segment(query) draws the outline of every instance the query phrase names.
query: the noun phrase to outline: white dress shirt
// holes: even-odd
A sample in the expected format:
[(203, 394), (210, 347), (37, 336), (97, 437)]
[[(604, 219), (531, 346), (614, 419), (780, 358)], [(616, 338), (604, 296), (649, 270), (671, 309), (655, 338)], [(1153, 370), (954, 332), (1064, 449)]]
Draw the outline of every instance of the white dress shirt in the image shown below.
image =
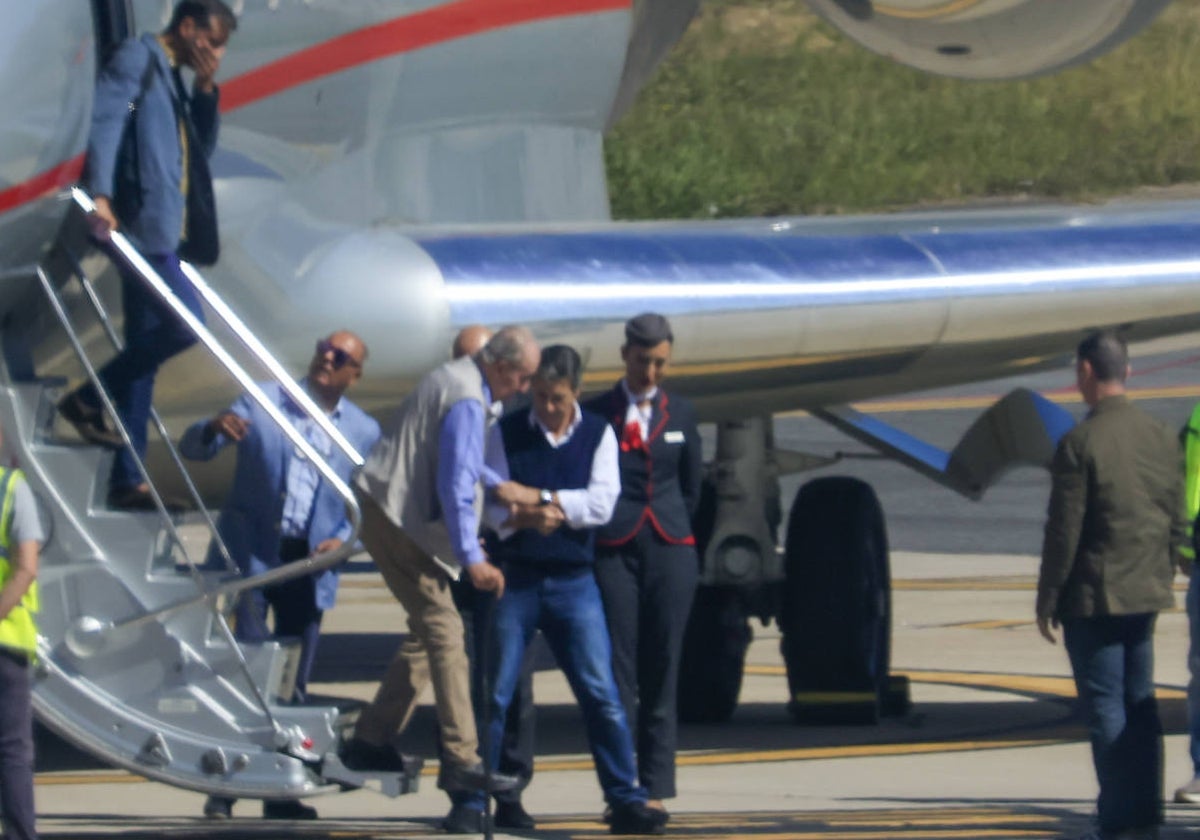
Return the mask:
[[(654, 386), (643, 394), (636, 394), (631, 391), (624, 377), (621, 381), (622, 389), (628, 401), (628, 406), (623, 426), (627, 426), (631, 422), (637, 422), (640, 428), (642, 441), (647, 441), (650, 431), (649, 427), (653, 408), (650, 402), (657, 395), (658, 387)], [(639, 406), (642, 402), (646, 403), (645, 407)]]

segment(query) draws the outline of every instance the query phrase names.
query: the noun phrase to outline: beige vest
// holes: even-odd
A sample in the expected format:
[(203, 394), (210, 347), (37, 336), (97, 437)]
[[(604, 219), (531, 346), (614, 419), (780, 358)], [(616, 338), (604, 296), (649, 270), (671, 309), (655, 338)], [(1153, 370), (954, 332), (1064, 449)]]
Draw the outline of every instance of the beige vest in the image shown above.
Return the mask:
[[(439, 454), (438, 436), (442, 420), (454, 404), (463, 400), (474, 400), (484, 407), (485, 425), (487, 416), (482, 374), (472, 358), (464, 358), (444, 364), (424, 377), (383, 427), (381, 437), (373, 448), (356, 480), (356, 486), (374, 500), (394, 523), (425, 551), (454, 573), (460, 569), (442, 514), (436, 488)], [(475, 513), (478, 522), (482, 507), (482, 486), (476, 486)]]

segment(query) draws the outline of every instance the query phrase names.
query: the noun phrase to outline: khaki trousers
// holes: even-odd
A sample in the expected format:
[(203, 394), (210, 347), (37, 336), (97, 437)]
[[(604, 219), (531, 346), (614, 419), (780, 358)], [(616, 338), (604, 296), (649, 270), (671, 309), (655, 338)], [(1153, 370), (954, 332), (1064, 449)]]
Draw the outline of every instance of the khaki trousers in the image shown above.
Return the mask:
[(425, 687), (432, 682), (444, 759), (456, 765), (473, 765), (479, 761), (477, 733), (470, 692), (469, 666), (462, 620), (451, 594), (451, 582), (445, 572), (399, 528), (395, 526), (373, 499), (356, 490), (363, 514), (361, 538), (386, 583), (408, 614), (409, 635), (388, 666), (372, 703), (362, 710), (354, 735), (371, 744), (381, 745), (407, 726)]

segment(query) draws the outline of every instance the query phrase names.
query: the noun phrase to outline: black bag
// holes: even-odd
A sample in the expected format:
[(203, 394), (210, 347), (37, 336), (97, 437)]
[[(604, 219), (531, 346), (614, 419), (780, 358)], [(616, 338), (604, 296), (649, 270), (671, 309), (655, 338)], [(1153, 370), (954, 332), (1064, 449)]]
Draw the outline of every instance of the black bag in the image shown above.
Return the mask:
[(135, 98), (127, 103), (128, 112), (117, 153), (117, 162), (113, 180), (113, 194), (111, 198), (111, 206), (117, 218), (123, 226), (135, 221), (140, 214), (143, 204), (140, 169), (138, 134), (138, 115), (142, 101), (149, 87), (155, 71), (154, 60), (152, 55), (142, 75), (139, 90)]
[(220, 251), (215, 197), (208, 162), (189, 117), (185, 111), (184, 122), (188, 134), (189, 152), (188, 191), (186, 197), (185, 237), (180, 243), (176, 253), (180, 259), (200, 266), (210, 266), (218, 260)]

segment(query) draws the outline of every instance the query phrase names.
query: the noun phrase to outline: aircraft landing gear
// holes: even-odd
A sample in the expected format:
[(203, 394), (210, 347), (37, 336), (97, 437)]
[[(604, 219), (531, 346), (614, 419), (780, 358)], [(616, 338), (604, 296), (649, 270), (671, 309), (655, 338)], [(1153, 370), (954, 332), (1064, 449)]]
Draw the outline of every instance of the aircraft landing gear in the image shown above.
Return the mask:
[(886, 529), (879, 501), (868, 483), (849, 477), (819, 478), (803, 486), (795, 499), (789, 518), (785, 556), (785, 578), (780, 619), (783, 636), (781, 647), (787, 668), (790, 693), (789, 711), (798, 723), (876, 723), (882, 714), (906, 712), (909, 704), (907, 679), (890, 677), (891, 592)]
[(774, 450), (770, 417), (718, 424), (716, 457), (704, 484), (694, 526), (702, 572), (685, 638), (678, 691), (680, 720), (693, 724), (727, 721), (736, 708), (747, 649), (752, 638), (748, 616), (777, 620), (783, 635), (781, 647), (788, 674), (790, 712), (795, 721), (809, 723), (875, 723), (882, 715), (906, 713), (910, 705), (907, 679), (890, 675), (891, 597), (886, 527), (878, 499), (868, 483), (849, 477), (823, 477), (803, 485), (791, 508), (783, 557), (776, 549), (780, 513), (778, 474), (825, 466), (834, 460)]

